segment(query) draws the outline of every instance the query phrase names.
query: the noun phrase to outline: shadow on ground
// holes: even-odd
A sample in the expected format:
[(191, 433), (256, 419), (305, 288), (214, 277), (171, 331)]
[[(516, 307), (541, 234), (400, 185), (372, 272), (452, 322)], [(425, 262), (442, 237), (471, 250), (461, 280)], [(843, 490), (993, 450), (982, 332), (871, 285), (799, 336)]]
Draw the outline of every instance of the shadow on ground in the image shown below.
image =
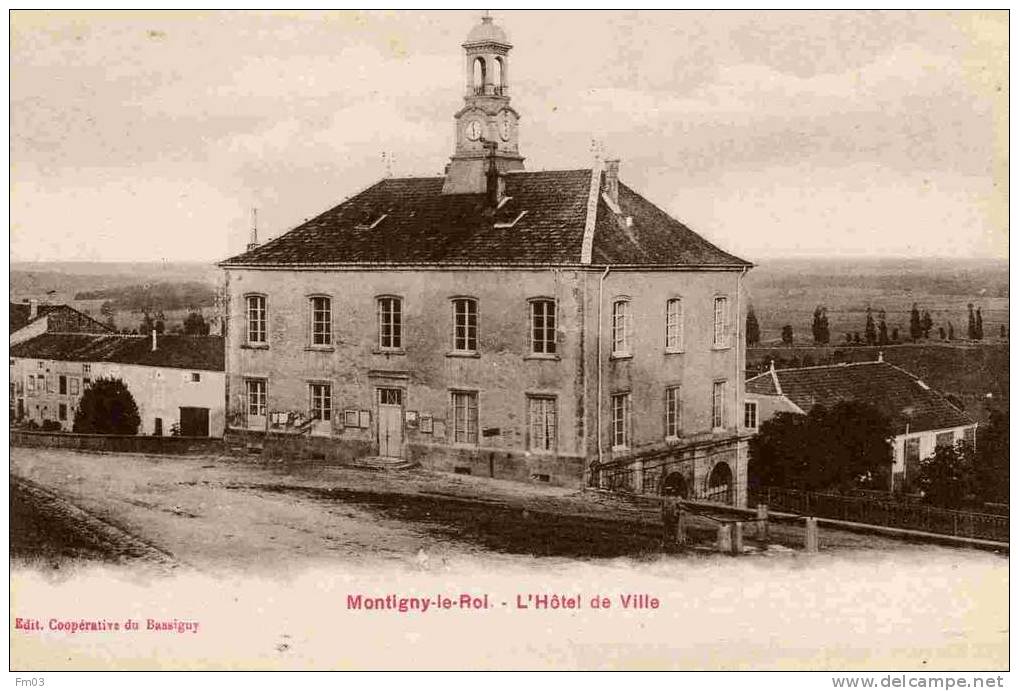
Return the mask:
[[(657, 558), (665, 551), (675, 551), (664, 544), (662, 524), (622, 519), (608, 519), (589, 516), (538, 511), (497, 502), (432, 495), (393, 493), (379, 493), (338, 488), (318, 488), (276, 484), (262, 485), (245, 485), (247, 489), (303, 496), (329, 503), (353, 504), (379, 513), (386, 518), (419, 524), (437, 537), (472, 542), (488, 550), (506, 553), (579, 558), (609, 558), (616, 557)], [(696, 531), (695, 539), (711, 539), (711, 531)]]

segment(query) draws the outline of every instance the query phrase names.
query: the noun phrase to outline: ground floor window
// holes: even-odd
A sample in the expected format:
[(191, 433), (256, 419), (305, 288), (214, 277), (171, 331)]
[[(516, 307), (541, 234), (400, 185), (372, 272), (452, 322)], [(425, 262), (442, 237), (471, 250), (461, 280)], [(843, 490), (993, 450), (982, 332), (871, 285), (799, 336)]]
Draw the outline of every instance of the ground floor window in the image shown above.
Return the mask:
[(907, 464), (920, 461), (920, 437), (913, 437), (911, 438), (907, 438), (904, 442), (904, 462)]
[(536, 397), (528, 397), (529, 419), (529, 425), (528, 446), (530, 450), (541, 451), (554, 451), (556, 447), (557, 434), (556, 401), (554, 397)]
[(310, 411), (312, 419), (328, 421), (331, 420), (331, 385), (327, 383), (311, 383), (309, 386), (310, 400)]
[(67, 404), (60, 403), (58, 409), (58, 414), (59, 420), (63, 421), (67, 421)]
[(251, 379), (246, 380), (247, 402), (248, 416), (266, 416), (266, 405), (267, 383), (265, 379)]
[(666, 438), (679, 438), (681, 431), (681, 404), (680, 387), (675, 386), (665, 388), (665, 434)]
[(629, 393), (620, 393), (612, 396), (612, 447), (618, 449), (624, 449), (629, 447), (630, 439), (631, 398)]
[(453, 442), (460, 443), (476, 444), (478, 440), (478, 409), (477, 394), (472, 392), (453, 392), (452, 397), (453, 419)]
[(935, 440), (936, 447), (948, 446), (952, 446), (954, 443), (954, 433), (950, 431), (949, 432), (939, 433), (936, 435)]
[(744, 428), (749, 429), (756, 430), (758, 426), (758, 410), (756, 401), (745, 401), (744, 406)]

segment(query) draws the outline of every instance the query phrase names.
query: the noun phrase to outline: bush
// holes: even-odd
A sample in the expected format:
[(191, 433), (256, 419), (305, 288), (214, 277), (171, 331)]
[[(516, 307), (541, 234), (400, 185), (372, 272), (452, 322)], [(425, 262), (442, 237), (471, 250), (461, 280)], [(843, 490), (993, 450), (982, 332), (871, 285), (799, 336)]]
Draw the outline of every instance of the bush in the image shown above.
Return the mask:
[(892, 460), (891, 425), (885, 416), (868, 404), (850, 401), (837, 403), (831, 409), (817, 405), (806, 415), (795, 413), (780, 413), (762, 424), (759, 432), (750, 442), (749, 482), (754, 487), (772, 486), (813, 491), (838, 490), (853, 488), (886, 488)]
[(124, 383), (120, 379), (98, 378), (86, 389), (80, 400), (73, 424), (73, 431), (79, 433), (136, 435), (141, 422), (137, 406), (132, 395)]
[(41, 427), (41, 431), (46, 432), (58, 432), (62, 430), (62, 426), (58, 421), (54, 420), (43, 420)]
[(917, 484), (923, 495), (926, 503), (941, 507), (955, 509), (962, 508), (974, 498), (977, 487), (972, 451), (963, 441), (953, 445), (938, 446), (934, 454), (920, 462)]

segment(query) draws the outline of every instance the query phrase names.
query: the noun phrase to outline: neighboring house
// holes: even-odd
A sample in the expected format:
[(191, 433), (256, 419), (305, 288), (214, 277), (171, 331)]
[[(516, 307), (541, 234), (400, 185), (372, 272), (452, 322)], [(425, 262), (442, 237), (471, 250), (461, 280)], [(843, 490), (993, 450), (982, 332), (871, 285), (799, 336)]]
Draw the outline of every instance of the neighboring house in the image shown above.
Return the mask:
[(223, 436), (224, 353), (222, 337), (169, 335), (153, 336), (46, 333), (12, 346), (10, 350), (12, 419), (41, 423), (48, 420), (57, 421), (63, 430), (70, 431), (81, 396), (92, 381), (103, 377), (121, 379), (134, 397), (141, 417), (140, 435), (170, 435), (174, 425), (178, 425), (183, 436)]
[(779, 412), (805, 413), (818, 404), (829, 407), (840, 401), (858, 401), (870, 404), (886, 415), (893, 425), (894, 464), (892, 470), (893, 483), (898, 487), (907, 473), (912, 476), (919, 461), (932, 455), (938, 445), (950, 445), (962, 440), (972, 445), (976, 443), (976, 422), (924, 382), (903, 369), (886, 362), (879, 356), (878, 361), (788, 369), (770, 370), (746, 381), (745, 426), (753, 429)]
[(44, 333), (111, 333), (111, 328), (66, 305), (57, 305), (39, 304), (35, 299), (25, 303), (9, 303), (9, 344), (14, 345)]
[(618, 161), (587, 169), (526, 172), (518, 147), (517, 113), (510, 105), (507, 77), (510, 46), (503, 31), (486, 18), (465, 41), (466, 91), (463, 105), (454, 115), (455, 151), (444, 176), (383, 180), (280, 237), (220, 263), (226, 274), (227, 430), (255, 447), (267, 431), (276, 443), (289, 432), (312, 452), (331, 459), (371, 455), (410, 459), (441, 470), (577, 486), (608, 468), (626, 466), (637, 491), (658, 492), (665, 481), (687, 494), (745, 503), (746, 442), (741, 433), (745, 352), (741, 332), (746, 303), (742, 278), (751, 264), (717, 248), (618, 180)]

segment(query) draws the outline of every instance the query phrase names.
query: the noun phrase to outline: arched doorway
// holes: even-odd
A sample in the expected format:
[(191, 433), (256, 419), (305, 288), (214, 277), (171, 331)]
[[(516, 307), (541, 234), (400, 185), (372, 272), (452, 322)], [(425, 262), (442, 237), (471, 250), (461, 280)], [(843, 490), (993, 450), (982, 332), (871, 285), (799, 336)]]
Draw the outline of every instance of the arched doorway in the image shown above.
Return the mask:
[(689, 490), (687, 482), (684, 476), (678, 472), (672, 472), (666, 476), (662, 484), (661, 494), (664, 496), (676, 496), (685, 499), (689, 497)]
[(724, 462), (719, 462), (713, 468), (708, 478), (706, 489), (705, 498), (708, 501), (726, 504), (730, 505), (733, 504), (733, 475), (730, 466)]

